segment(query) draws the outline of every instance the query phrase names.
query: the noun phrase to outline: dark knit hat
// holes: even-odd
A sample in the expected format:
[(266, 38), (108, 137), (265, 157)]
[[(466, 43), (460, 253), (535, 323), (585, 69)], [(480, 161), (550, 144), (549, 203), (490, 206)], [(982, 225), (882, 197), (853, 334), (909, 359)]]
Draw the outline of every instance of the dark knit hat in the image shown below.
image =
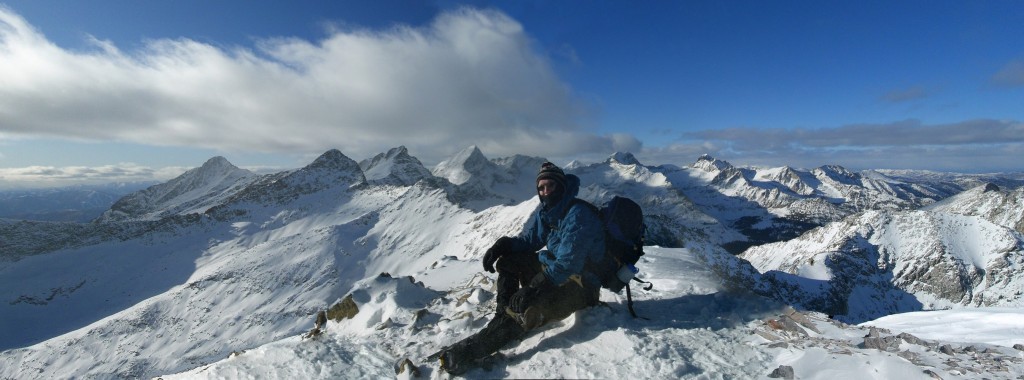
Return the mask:
[(535, 181), (538, 182), (543, 179), (550, 179), (554, 181), (559, 185), (561, 189), (565, 189), (566, 185), (566, 178), (562, 169), (550, 162), (546, 162), (541, 165), (540, 170)]

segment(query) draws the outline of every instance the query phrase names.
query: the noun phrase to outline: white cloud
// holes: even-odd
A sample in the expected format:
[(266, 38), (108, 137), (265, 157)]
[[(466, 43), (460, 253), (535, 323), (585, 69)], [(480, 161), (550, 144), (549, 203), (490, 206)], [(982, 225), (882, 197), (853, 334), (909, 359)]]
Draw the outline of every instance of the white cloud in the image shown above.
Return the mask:
[(18, 168), (0, 168), (0, 189), (19, 187), (27, 188), (44, 187), (57, 187), (78, 185), (101, 184), (116, 182), (133, 182), (166, 181), (179, 175), (189, 169), (182, 167), (168, 167), (155, 169), (131, 163), (119, 163), (121, 164), (91, 167), (87, 166), (70, 166), (64, 167), (42, 166), (34, 166)]
[(366, 157), (398, 145), (406, 145), (426, 162), (436, 161), (469, 145), (487, 146), (495, 156), (534, 151), (540, 155), (609, 152), (608, 147), (639, 145), (631, 136), (600, 136), (580, 123), (589, 111), (551, 69), (548, 58), (536, 52), (532, 41), (518, 22), (499, 12), (464, 9), (440, 15), (431, 25), (422, 28), (398, 27), (383, 31), (337, 29), (320, 42), (292, 38), (269, 38), (258, 42), (255, 49), (217, 46), (186, 39), (149, 41), (141, 51), (124, 52), (108, 41), (92, 40), (95, 51), (71, 52), (53, 44), (21, 17), (0, 7), (0, 119), (0, 133), (20, 136), (114, 140), (157, 145), (203, 147), (226, 151), (317, 153), (336, 147), (351, 157)]

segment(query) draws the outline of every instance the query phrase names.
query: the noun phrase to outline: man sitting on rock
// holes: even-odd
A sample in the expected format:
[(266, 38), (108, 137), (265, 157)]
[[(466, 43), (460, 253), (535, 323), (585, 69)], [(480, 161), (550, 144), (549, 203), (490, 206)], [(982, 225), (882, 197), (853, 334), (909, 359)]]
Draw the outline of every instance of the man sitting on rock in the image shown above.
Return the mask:
[(432, 355), (440, 360), (440, 368), (452, 374), (461, 374), (471, 368), (476, 360), (487, 357), (510, 342), (523, 336), (525, 332), (551, 322), (562, 320), (576, 311), (598, 303), (600, 286), (598, 276), (591, 271), (588, 264), (599, 262), (605, 251), (604, 232), (598, 214), (584, 204), (575, 201), (581, 182), (575, 175), (567, 175), (558, 167), (548, 162), (543, 164), (536, 178), (537, 192), (541, 202), (528, 227), (518, 237), (500, 237), (485, 254), (483, 264), (485, 271), (498, 273), (497, 284), (496, 313), (486, 327), (477, 333)]

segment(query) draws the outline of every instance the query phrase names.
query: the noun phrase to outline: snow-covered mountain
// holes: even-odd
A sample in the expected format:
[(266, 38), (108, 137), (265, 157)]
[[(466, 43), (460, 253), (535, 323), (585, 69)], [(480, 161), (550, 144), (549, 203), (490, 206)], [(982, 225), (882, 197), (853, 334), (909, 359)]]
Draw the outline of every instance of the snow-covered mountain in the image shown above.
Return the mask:
[(667, 176), (674, 187), (684, 194), (704, 212), (718, 220), (722, 224), (743, 234), (744, 238), (725, 245), (730, 252), (739, 253), (751, 246), (793, 238), (812, 228), (836, 221), (860, 211), (881, 209), (896, 210), (919, 208), (950, 196), (962, 190), (954, 186), (938, 186), (904, 181), (888, 177), (875, 171), (853, 172), (839, 166), (827, 165), (807, 171), (788, 167), (772, 168), (738, 168), (725, 161), (704, 155), (686, 169), (666, 164), (652, 169)]
[[(767, 298), (726, 291), (697, 255), (686, 250), (651, 247), (642, 262), (647, 279), (657, 284), (651, 292), (637, 292), (637, 312), (646, 319), (633, 319), (623, 305), (623, 296), (604, 292), (601, 298), (610, 306), (590, 308), (530, 334), (466, 374), (465, 378), (534, 378), (781, 379), (892, 378), (923, 379), (1014, 378), (1024, 373), (1020, 350), (1003, 333), (1024, 325), (1017, 310), (980, 311), (964, 318), (946, 314), (943, 333), (915, 335), (882, 328), (888, 324), (901, 324), (902, 329), (917, 326), (901, 320), (879, 322), (880, 327), (844, 325), (815, 312), (801, 312)], [(223, 360), (177, 374), (163, 375), (163, 379), (214, 379), (244, 377), (277, 378), (450, 378), (424, 357), (480, 329), (492, 315), (494, 294), (493, 275), (478, 272), (479, 262), (445, 258), (410, 278), (385, 274), (369, 277), (355, 284), (336, 315), (323, 329), (278, 340), (255, 348), (235, 351)], [(951, 343), (927, 337), (933, 335), (958, 339), (975, 331), (970, 325), (986, 322), (987, 340)], [(434, 288), (451, 289), (438, 293)]]
[[(147, 377), (177, 373), (184, 377), (294, 377), (327, 378), (395, 375), (391, 366), (404, 357), (437, 378), (422, 356), (479, 328), (493, 309), (493, 275), (479, 271), (479, 258), (497, 237), (519, 233), (538, 204), (532, 182), (543, 158), (519, 156), (490, 160), (472, 146), (428, 171), (401, 146), (359, 163), (332, 149), (304, 168), (267, 175), (247, 174), (216, 158), (176, 179), (126, 197), (117, 217), (87, 224), (0, 221), (0, 325), (17, 327), (0, 330), (0, 378)], [(952, 258), (961, 251), (941, 240), (955, 234), (986, 237), (971, 248), (971, 266), (983, 269), (981, 285), (970, 288), (963, 306), (1014, 304), (986, 301), (1021, 284), (1012, 260), (1000, 268), (998, 254), (1014, 259), (1019, 251), (1019, 234), (974, 216), (935, 216), (939, 227), (903, 233), (917, 215), (954, 215), (935, 211), (894, 211), (934, 203), (927, 188), (832, 168), (818, 174), (794, 169), (736, 168), (705, 156), (691, 167), (646, 166), (627, 153), (616, 153), (602, 163), (565, 165), (584, 182), (581, 197), (597, 203), (616, 195), (629, 196), (643, 205), (652, 246), (640, 265), (643, 275), (657, 283), (653, 292), (637, 292), (637, 310), (652, 320), (643, 322), (625, 317), (622, 296), (605, 292), (601, 296), (612, 308), (593, 308), (528, 338), (476, 375), (484, 377), (617, 377), (631, 371), (661, 377), (763, 377), (788, 365), (800, 379), (831, 376), (817, 366), (820, 358), (835, 350), (849, 350), (837, 363), (851, 371), (864, 370), (864, 360), (897, 368), (885, 374), (922, 373), (922, 367), (948, 378), (956, 373), (930, 347), (910, 351), (920, 360), (908, 362), (903, 351), (862, 347), (867, 328), (834, 324), (822, 313), (786, 311), (780, 300), (815, 311), (817, 293), (805, 291), (806, 300), (766, 293), (773, 277), (722, 248), (732, 242), (757, 240), (750, 230), (769, 231), (790, 217), (793, 237), (815, 226), (787, 210), (802, 205), (824, 217), (814, 223), (837, 220), (888, 232), (848, 240), (877, 244), (879, 253), (918, 265), (927, 264), (922, 249), (944, 249)], [(302, 339), (318, 312), (346, 305), (361, 310), (350, 318), (333, 320), (318, 340)], [(906, 288), (907, 300), (951, 271), (934, 271), (934, 277), (916, 277)], [(992, 358), (1013, 357), (999, 346), (983, 346)], [(991, 377), (1000, 377), (996, 366), (969, 367)], [(775, 328), (789, 320), (804, 322), (800, 331)], [(971, 357), (965, 345), (954, 345), (954, 359)], [(860, 189), (859, 199), (877, 199), (853, 206), (850, 196)], [(1020, 364), (1005, 360), (1012, 373), (1024, 373)], [(777, 191), (774, 202), (754, 190)], [(1017, 249), (1003, 249), (1014, 243), (998, 230), (1016, 236)], [(962, 268), (954, 258), (942, 262), (950, 268)], [(934, 295), (933, 306), (953, 305)], [(867, 206), (885, 209), (854, 214)]]
[(453, 200), (465, 207), (479, 211), (495, 204), (513, 204), (522, 202), (536, 195), (532, 183), (541, 164), (548, 161), (542, 158), (523, 156), (519, 155), (497, 160), (488, 160), (476, 146), (471, 146), (437, 165), (432, 171), (433, 175), (446, 180), (454, 185)]
[(974, 216), (978, 216), (993, 223), (1013, 229), (1024, 234), (1024, 187), (1019, 187), (1015, 190), (1001, 188), (997, 185), (989, 183), (981, 185), (929, 206), (926, 208), (935, 211)]
[(417, 158), (409, 155), (406, 147), (402, 146), (377, 155), (373, 158), (361, 161), (359, 165), (367, 180), (375, 184), (379, 184), (399, 186), (407, 186), (412, 185), (421, 180), (430, 178), (432, 175)]
[(771, 292), (792, 304), (832, 314), (835, 318), (849, 322), (861, 322), (896, 313), (923, 310), (985, 306), (1024, 306), (1024, 276), (1018, 275), (1024, 264), (1024, 235), (979, 217), (924, 210), (912, 211), (877, 210), (864, 212), (813, 230), (793, 240), (752, 247), (740, 255), (764, 275), (761, 280), (771, 284)]
[(695, 204), (663, 173), (642, 165), (629, 153), (617, 153), (603, 162), (587, 165), (574, 165), (568, 172), (578, 175), (583, 183), (579, 197), (598, 205), (602, 204), (616, 195), (624, 195), (636, 201), (644, 209), (647, 228), (645, 239), (648, 244), (672, 247), (681, 247), (689, 242), (698, 241), (707, 241), (720, 244), (745, 238), (744, 236), (728, 228), (706, 213)]
[(97, 221), (102, 222), (110, 222), (128, 220), (155, 220), (171, 215), (179, 215), (204, 212), (209, 208), (240, 191), (258, 177), (249, 171), (235, 167), (223, 157), (218, 156), (210, 159), (198, 168), (192, 169), (165, 183), (158, 184), (141, 191), (132, 193), (122, 198), (112, 205)]

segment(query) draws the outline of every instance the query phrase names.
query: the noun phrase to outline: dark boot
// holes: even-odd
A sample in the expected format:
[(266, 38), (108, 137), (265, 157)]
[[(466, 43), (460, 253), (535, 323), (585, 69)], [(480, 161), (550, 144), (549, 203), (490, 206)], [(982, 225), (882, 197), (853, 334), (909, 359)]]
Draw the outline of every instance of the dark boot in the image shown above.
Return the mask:
[(515, 320), (500, 312), (481, 331), (441, 351), (438, 356), (441, 369), (453, 375), (459, 375), (476, 366), (476, 362), (491, 355), (507, 344), (522, 336), (526, 332)]
[(464, 345), (460, 344), (456, 344), (443, 350), (438, 353), (439, 366), (441, 370), (453, 375), (461, 375), (471, 368), (471, 361), (466, 354)]

